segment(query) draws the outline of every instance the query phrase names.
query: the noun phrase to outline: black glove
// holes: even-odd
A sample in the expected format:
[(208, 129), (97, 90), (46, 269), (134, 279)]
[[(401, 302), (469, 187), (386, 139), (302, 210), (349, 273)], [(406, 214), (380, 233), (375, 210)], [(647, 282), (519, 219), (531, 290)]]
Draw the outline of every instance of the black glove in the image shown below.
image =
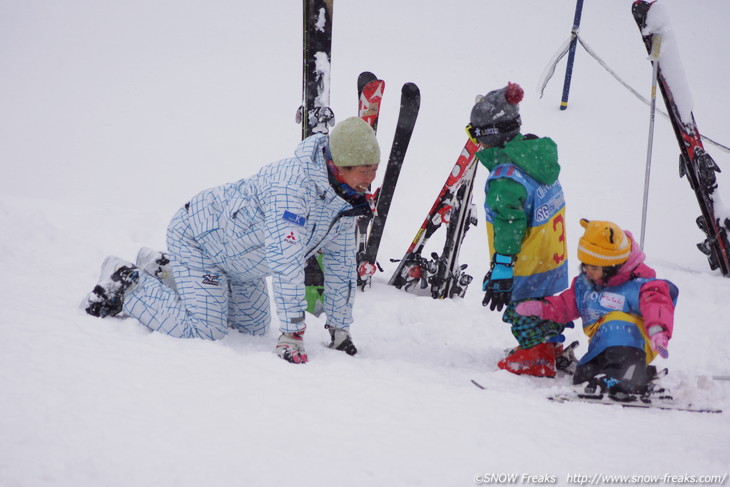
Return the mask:
[(513, 283), (513, 269), (515, 256), (495, 253), (491, 265), (490, 270), (486, 275), (483, 282), (483, 291), (485, 291), (485, 296), (482, 302), (483, 306), (489, 305), (492, 311), (496, 310), (501, 311), (504, 306), (510, 302)]
[(329, 344), (329, 348), (342, 351), (351, 356), (357, 354), (357, 349), (352, 341), (351, 337), (348, 330), (333, 327), (329, 325), (325, 325), (325, 328), (328, 329), (331, 337), (331, 343)]

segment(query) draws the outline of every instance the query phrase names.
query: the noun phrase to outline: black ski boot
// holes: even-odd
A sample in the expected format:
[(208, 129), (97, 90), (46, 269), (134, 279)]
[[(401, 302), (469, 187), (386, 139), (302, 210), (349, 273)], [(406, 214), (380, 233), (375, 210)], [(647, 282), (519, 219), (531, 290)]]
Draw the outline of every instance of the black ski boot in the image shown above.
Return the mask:
[(100, 279), (95, 287), (86, 299), (85, 311), (90, 315), (102, 318), (110, 316), (116, 316), (122, 312), (124, 293), (138, 282), (139, 277), (138, 269), (135, 265), (113, 256), (109, 256), (105, 260), (101, 269)]

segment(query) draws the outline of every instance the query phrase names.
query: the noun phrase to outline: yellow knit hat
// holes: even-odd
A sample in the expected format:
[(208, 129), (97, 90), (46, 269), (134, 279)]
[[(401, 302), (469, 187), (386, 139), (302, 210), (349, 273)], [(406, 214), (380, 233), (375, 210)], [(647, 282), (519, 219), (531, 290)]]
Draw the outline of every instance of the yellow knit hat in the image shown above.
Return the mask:
[(615, 223), (604, 221), (590, 221), (586, 219), (581, 219), (579, 224), (586, 229), (584, 235), (580, 238), (578, 248), (578, 258), (584, 264), (604, 267), (622, 264), (627, 261), (631, 251), (631, 241), (621, 229)]
[(374, 131), (367, 122), (358, 117), (350, 117), (339, 123), (334, 127), (329, 136), (329, 146), (334, 164), (339, 167), (349, 167), (363, 165), (376, 165), (380, 163), (380, 148)]

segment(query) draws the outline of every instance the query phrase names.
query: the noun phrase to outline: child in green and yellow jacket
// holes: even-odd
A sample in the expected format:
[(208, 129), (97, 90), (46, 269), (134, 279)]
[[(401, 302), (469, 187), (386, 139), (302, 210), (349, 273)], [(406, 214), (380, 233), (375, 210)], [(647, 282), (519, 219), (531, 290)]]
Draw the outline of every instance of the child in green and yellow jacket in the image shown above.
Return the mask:
[(562, 346), (555, 343), (566, 325), (534, 317), (523, 317), (514, 311), (518, 302), (552, 295), (568, 287), (567, 255), (564, 196), (558, 177), (560, 170), (556, 145), (550, 138), (520, 133), (521, 121), (519, 113), (519, 105), (524, 93), (519, 85), (509, 82), (507, 86), (480, 96), (472, 110), (468, 130), (471, 138), (482, 146), (476, 156), (490, 172), (485, 189), (485, 206), (491, 261), (490, 271), (485, 277), (483, 287), (485, 294), (483, 305), (500, 311), (506, 306), (502, 319), (512, 325), (512, 332), (520, 346), (498, 366), (514, 373), (553, 377), (556, 369), (556, 354), (562, 353)]

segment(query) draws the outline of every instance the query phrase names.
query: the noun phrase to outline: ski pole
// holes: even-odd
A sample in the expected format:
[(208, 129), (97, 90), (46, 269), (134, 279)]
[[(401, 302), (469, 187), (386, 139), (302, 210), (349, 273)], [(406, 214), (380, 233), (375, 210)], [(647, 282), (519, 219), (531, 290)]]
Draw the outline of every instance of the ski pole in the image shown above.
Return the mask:
[(652, 153), (653, 139), (656, 105), (656, 97), (659, 57), (660, 59), (661, 37), (657, 34), (653, 34), (652, 39), (652, 47), (650, 57), (652, 64), (652, 80), (650, 110), (650, 116), (649, 131), (645, 177), (643, 201), (641, 230), (640, 245), (642, 252), (644, 247), (646, 220), (648, 201), (648, 195)]
[(574, 18), (573, 25), (571, 33), (572, 37), (570, 45), (565, 77), (561, 102), (560, 109), (563, 110), (567, 109), (569, 92), (572, 76), (572, 72), (576, 48), (581, 17), (584, 0), (577, 0), (576, 8)]

